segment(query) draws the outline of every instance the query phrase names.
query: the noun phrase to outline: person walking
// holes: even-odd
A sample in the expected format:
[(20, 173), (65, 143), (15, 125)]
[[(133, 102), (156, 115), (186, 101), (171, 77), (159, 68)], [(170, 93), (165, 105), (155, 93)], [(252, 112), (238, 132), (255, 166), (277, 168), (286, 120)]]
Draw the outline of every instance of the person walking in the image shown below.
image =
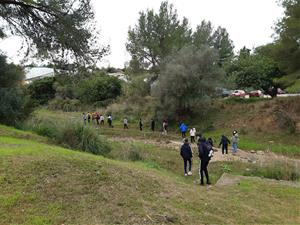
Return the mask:
[(190, 131), (190, 133), (191, 143), (195, 143), (196, 129), (194, 128), (193, 127)]
[(101, 113), (100, 118), (100, 125), (104, 125), (104, 121), (105, 119), (103, 115)]
[(163, 132), (164, 133), (162, 134), (167, 135), (167, 133), (168, 125), (167, 120), (163, 120), (163, 125), (162, 123), (163, 128), (162, 126)]
[(85, 113), (83, 111), (83, 116), (82, 116), (84, 123), (85, 126), (86, 124), (87, 117)]
[(113, 128), (112, 121), (112, 117), (113, 116), (109, 115), (107, 121), (110, 128)]
[(143, 129), (143, 123), (141, 118), (140, 117), (139, 124), (139, 128), (141, 132)]
[(100, 116), (98, 112), (96, 114), (96, 124), (99, 125)]
[[(193, 157), (191, 148), (188, 142), (188, 140), (186, 137), (184, 140), (184, 144), (182, 145), (180, 150), (180, 154), (184, 162), (184, 174), (185, 176), (190, 175), (188, 176), (192, 175), (192, 157)], [(187, 163), (189, 163), (189, 170), (187, 173)]]
[(220, 148), (222, 144), (222, 153), (223, 155), (225, 151), (227, 155), (228, 153), (228, 144), (230, 144), (230, 140), (224, 135), (222, 135), (221, 138), (219, 145)]
[(87, 115), (87, 119), (89, 124), (90, 124), (91, 116), (91, 115), (88, 111)]
[(201, 137), (199, 141), (198, 150), (199, 157), (200, 161), (199, 169), (200, 179), (200, 185), (204, 185), (204, 174), (206, 178), (206, 180), (208, 185), (210, 185), (208, 170), (207, 168), (209, 163), (210, 157), (209, 158), (210, 150), (206, 142), (206, 139), (203, 137)]
[(186, 137), (187, 127), (183, 122), (181, 123), (179, 128), (182, 135), (182, 138), (185, 138)]
[(232, 141), (232, 148), (233, 154), (236, 154), (237, 152), (238, 146), (239, 136), (238, 138), (238, 133), (235, 129), (233, 132), (233, 134), (231, 139)]
[(124, 129), (129, 129), (128, 124), (128, 119), (126, 118), (124, 118), (123, 122), (124, 126)]
[(155, 130), (155, 121), (152, 117), (151, 122), (151, 131), (154, 132)]

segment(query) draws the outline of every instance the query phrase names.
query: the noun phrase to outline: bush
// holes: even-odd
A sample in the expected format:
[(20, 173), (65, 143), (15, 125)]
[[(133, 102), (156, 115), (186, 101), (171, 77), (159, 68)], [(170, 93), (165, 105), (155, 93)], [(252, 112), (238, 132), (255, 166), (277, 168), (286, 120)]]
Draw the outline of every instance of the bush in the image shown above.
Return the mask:
[(72, 99), (66, 98), (68, 99), (64, 99), (57, 97), (56, 98), (50, 101), (48, 107), (49, 109), (54, 110), (61, 110), (65, 112), (70, 112), (79, 111), (81, 108), (81, 104), (79, 100), (77, 99)]
[(143, 159), (143, 158), (140, 153), (139, 151), (140, 150), (134, 147), (135, 146), (131, 146), (134, 148), (130, 149), (129, 156), (128, 155), (129, 160), (134, 161), (142, 161)]
[(47, 102), (55, 97), (55, 90), (53, 86), (55, 79), (54, 77), (47, 77), (45, 78), (39, 79), (34, 81), (28, 86), (28, 90), (30, 95), (32, 99), (36, 100), (39, 104), (44, 104), (49, 103)]
[(114, 99), (119, 96), (120, 96), (121, 92), (121, 82), (118, 78), (110, 76), (103, 74), (97, 74), (99, 75), (95, 75), (89, 79), (87, 79), (83, 81), (79, 84), (78, 88), (76, 91), (76, 95), (79, 100), (83, 103), (87, 104), (91, 104), (103, 102), (108, 100), (110, 99)]
[(58, 144), (69, 148), (83, 151), (98, 155), (104, 155), (108, 154), (111, 150), (111, 148), (107, 142), (91, 127), (82, 125), (83, 124), (69, 122), (62, 124), (57, 123), (53, 121), (45, 119), (43, 120), (33, 119), (24, 124), (23, 129), (31, 130), (35, 132), (40, 135), (48, 137)]
[(280, 109), (277, 108), (274, 112), (275, 117), (279, 127), (281, 130), (287, 133), (291, 133), (289, 134), (295, 133), (296, 129), (296, 124), (295, 122), (284, 110)]

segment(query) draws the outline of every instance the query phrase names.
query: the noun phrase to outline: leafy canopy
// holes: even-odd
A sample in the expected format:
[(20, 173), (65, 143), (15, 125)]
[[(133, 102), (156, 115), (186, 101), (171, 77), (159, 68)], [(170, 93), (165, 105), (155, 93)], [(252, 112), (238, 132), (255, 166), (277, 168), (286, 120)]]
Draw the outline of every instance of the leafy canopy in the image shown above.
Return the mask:
[(90, 0), (24, 0), (0, 0), (0, 15), (2, 27), (0, 27), (2, 38), (9, 30), (11, 34), (21, 36), (27, 44), (27, 54), (35, 52), (35, 56), (52, 60), (56, 63), (64, 65), (70, 62), (85, 65), (93, 64), (103, 56), (109, 48), (100, 46), (97, 40), (99, 35), (95, 28), (94, 19), (94, 14), (92, 10)]

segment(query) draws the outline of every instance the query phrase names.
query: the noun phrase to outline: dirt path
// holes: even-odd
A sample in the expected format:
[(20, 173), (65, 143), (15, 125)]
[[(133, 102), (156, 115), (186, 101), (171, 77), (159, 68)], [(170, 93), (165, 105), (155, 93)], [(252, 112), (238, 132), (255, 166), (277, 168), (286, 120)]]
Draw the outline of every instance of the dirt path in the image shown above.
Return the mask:
[[(252, 151), (250, 152), (239, 149), (236, 154), (232, 154), (230, 147), (229, 148), (228, 154), (222, 155), (221, 149), (217, 148), (214, 148), (215, 151), (214, 156), (211, 161), (213, 162), (222, 161), (239, 161), (248, 163), (259, 164), (273, 164), (277, 162), (294, 164), (300, 169), (300, 160), (287, 157), (282, 155), (278, 155), (272, 152), (260, 151)], [(170, 140), (172, 141), (161, 141), (149, 139), (150, 140), (138, 139), (131, 137), (110, 137), (107, 139), (114, 141), (123, 141), (135, 143), (136, 141), (143, 142), (146, 144), (151, 144), (161, 148), (168, 148), (178, 151), (183, 142), (176, 141)], [(192, 149), (195, 155), (197, 153), (197, 145), (192, 143)]]

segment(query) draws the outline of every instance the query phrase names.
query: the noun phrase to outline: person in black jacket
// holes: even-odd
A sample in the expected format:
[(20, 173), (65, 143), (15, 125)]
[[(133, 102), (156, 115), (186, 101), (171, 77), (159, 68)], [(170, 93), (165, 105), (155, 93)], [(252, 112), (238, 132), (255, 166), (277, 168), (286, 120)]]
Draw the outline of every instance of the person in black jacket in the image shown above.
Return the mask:
[(209, 150), (206, 141), (207, 140), (203, 137), (201, 137), (199, 141), (198, 147), (200, 162), (199, 172), (200, 174), (200, 185), (204, 185), (203, 173), (205, 174), (207, 183), (208, 185), (211, 184), (209, 180), (209, 177), (207, 167), (210, 159), (209, 154)]
[(222, 144), (222, 154), (224, 154), (224, 149), (226, 152), (227, 155), (228, 153), (228, 144), (230, 144), (230, 140), (224, 135), (222, 135), (221, 138), (219, 145), (219, 148)]
[[(184, 163), (184, 174), (185, 176), (190, 175), (192, 175), (191, 168), (192, 170), (192, 151), (187, 138), (184, 139), (184, 143), (181, 147), (180, 154), (183, 159)], [(187, 162), (189, 162), (189, 171), (187, 174)]]

